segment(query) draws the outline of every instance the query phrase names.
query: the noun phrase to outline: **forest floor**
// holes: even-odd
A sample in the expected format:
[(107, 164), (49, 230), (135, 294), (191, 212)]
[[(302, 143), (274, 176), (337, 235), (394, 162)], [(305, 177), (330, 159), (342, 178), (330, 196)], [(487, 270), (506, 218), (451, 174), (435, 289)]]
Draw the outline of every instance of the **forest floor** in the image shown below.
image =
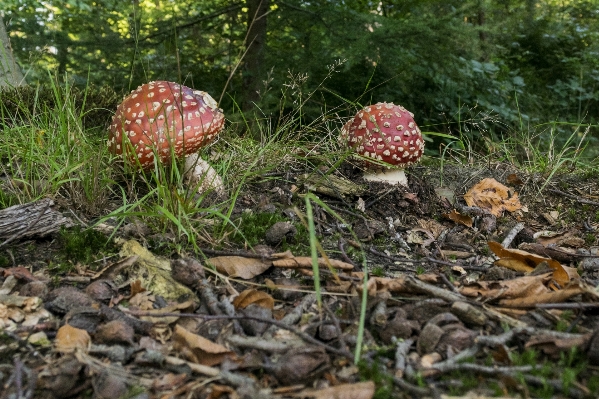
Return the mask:
[[(93, 230), (71, 228), (42, 237), (23, 239), (0, 248), (4, 267), (0, 271), (0, 398), (348, 398), (503, 397), (590, 398), (599, 396), (599, 225), (599, 183), (595, 176), (562, 170), (551, 178), (518, 170), (506, 163), (469, 166), (445, 164), (443, 168), (422, 165), (409, 169), (409, 187), (364, 182), (358, 169), (344, 164), (328, 179), (305, 176), (308, 171), (282, 171), (278, 177), (249, 182), (238, 195), (231, 217), (239, 219), (245, 242), (232, 234), (228, 245), (201, 245), (201, 251), (174, 251), (169, 239), (138, 221), (115, 228), (109, 221)], [(315, 194), (311, 219), (306, 219), (306, 196), (309, 191)], [(72, 218), (72, 212), (57, 200), (56, 210)], [(314, 269), (310, 251), (315, 245), (320, 267)], [(78, 262), (81, 251), (92, 257)], [(113, 234), (109, 241), (99, 230)], [(363, 266), (370, 272), (365, 284)]]

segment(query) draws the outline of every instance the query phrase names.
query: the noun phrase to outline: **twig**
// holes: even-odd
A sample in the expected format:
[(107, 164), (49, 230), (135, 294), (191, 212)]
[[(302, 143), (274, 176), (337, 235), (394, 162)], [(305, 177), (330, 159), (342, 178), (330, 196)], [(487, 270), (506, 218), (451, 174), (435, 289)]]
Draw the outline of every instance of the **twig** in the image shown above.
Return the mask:
[(517, 235), (524, 227), (524, 223), (517, 223), (510, 231), (505, 237), (501, 244), (504, 248), (508, 248)]
[(405, 284), (407, 288), (411, 288), (418, 292), (424, 293), (447, 301), (451, 303), (459, 301), (464, 301), (469, 302), (466, 298), (460, 294), (449, 291), (426, 283), (417, 279), (412, 276), (406, 276), (405, 280)]
[(219, 307), (219, 302), (210, 285), (206, 280), (202, 280), (197, 283), (197, 291), (199, 291), (201, 300), (206, 306), (209, 312), (213, 315), (222, 315), (223, 311)]
[(432, 365), (430, 368), (443, 373), (460, 370), (461, 371), (470, 371), (489, 375), (502, 374), (512, 376), (516, 374), (535, 370), (535, 367), (530, 365), (524, 366), (500, 367), (490, 366), (486, 366), (470, 363), (457, 363), (449, 364), (449, 363), (442, 365), (439, 363)]
[(365, 209), (369, 208), (370, 207), (375, 204), (388, 195), (393, 192), (397, 190), (397, 187), (393, 187), (385, 192), (381, 195), (378, 196), (374, 199), (365, 204)]
[(397, 348), (395, 354), (395, 370), (398, 370), (402, 372), (405, 370), (407, 362), (406, 359), (409, 353), (410, 348), (414, 342), (411, 338), (406, 340), (397, 340), (396, 344)]
[(223, 319), (228, 320), (252, 320), (264, 323), (267, 323), (289, 331), (308, 342), (323, 347), (328, 351), (343, 357), (351, 358), (354, 356), (347, 351), (341, 350), (333, 347), (318, 340), (296, 328), (279, 321), (272, 319), (244, 315), (240, 316), (216, 315), (206, 315), (191, 313), (163, 313), (159, 315), (151, 312), (146, 312), (126, 310), (127, 313), (136, 316), (171, 317), (183, 317), (196, 318), (206, 320), (219, 320)]
[(356, 217), (362, 219), (370, 237), (374, 238), (374, 234), (372, 232), (368, 224), (368, 222), (365, 216), (359, 214), (349, 210), (330, 204), (328, 204), (328, 207), (336, 211), (345, 213)]
[(459, 292), (455, 286), (454, 286), (446, 275), (445, 273), (439, 273), (439, 275), (444, 284), (449, 288), (449, 290), (455, 293), (459, 293)]
[(419, 396), (424, 396), (428, 397), (432, 396), (430, 388), (425, 388), (421, 387), (411, 384), (406, 381), (402, 379), (397, 377), (393, 377), (393, 381), (396, 386), (403, 390), (407, 391), (412, 394)]
[[(287, 325), (291, 325), (297, 323), (301, 318), (303, 314), (316, 300), (315, 294), (309, 294), (304, 297), (298, 306), (297, 306), (290, 312), (285, 315), (279, 322)], [(272, 325), (263, 335), (265, 337), (271, 337), (276, 331), (276, 325)]]
[(299, 346), (297, 345), (291, 344), (277, 340), (265, 339), (261, 337), (246, 337), (239, 335), (231, 335), (226, 338), (227, 343), (237, 347), (255, 349), (272, 353), (284, 353), (290, 349)]
[(337, 332), (339, 343), (341, 349), (349, 352), (340, 324), (339, 320), (331, 309), (327, 305), (323, 303), (325, 311), (326, 311), (329, 316), (332, 320)]
[(575, 200), (580, 203), (592, 205), (599, 206), (599, 202), (588, 200), (562, 191), (557, 189), (548, 189), (549, 192), (552, 192)]
[(252, 258), (266, 260), (272, 260), (276, 259), (272, 257), (245, 251), (229, 251), (215, 250), (203, 248), (200, 248), (199, 251), (205, 254), (216, 256), (238, 256), (248, 258)]
[(375, 306), (371, 314), (369, 321), (371, 325), (379, 327), (384, 327), (387, 323), (387, 309), (386, 298), (380, 298), (379, 302)]
[(599, 303), (543, 303), (534, 305), (534, 307), (542, 309), (588, 309), (599, 308)]
[(342, 259), (346, 262), (353, 265), (355, 269), (357, 266), (346, 253), (344, 245), (345, 245), (345, 241), (340, 237), (338, 241), (338, 248), (341, 254)]

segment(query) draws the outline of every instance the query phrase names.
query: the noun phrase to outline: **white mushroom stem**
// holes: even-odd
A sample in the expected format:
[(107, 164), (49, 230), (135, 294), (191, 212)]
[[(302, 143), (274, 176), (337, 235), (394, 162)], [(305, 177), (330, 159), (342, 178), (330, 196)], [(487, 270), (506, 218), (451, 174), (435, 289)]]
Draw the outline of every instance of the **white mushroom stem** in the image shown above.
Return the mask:
[(407, 178), (403, 168), (394, 168), (392, 169), (386, 169), (382, 171), (378, 172), (367, 172), (363, 175), (364, 180), (370, 181), (383, 182), (394, 185), (408, 186)]
[(225, 191), (223, 180), (213, 168), (196, 153), (186, 157), (185, 162), (183, 178), (188, 187), (197, 188), (198, 193), (201, 194), (211, 190), (213, 190), (220, 196), (224, 195)]

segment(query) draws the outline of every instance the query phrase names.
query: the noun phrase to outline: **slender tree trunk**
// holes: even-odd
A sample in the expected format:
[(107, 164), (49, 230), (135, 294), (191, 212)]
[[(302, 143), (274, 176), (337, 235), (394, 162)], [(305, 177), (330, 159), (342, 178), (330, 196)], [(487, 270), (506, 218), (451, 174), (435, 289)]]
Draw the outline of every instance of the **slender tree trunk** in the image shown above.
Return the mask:
[(24, 84), (24, 77), (14, 57), (4, 22), (1, 16), (0, 17), (0, 87), (5, 86), (18, 86)]
[(248, 25), (246, 49), (243, 70), (243, 90), (244, 100), (242, 110), (248, 111), (254, 108), (254, 104), (258, 101), (260, 97), (259, 93), (264, 70), (264, 56), (266, 44), (267, 28), (267, 19), (266, 15), (269, 9), (270, 0), (247, 0), (248, 12)]

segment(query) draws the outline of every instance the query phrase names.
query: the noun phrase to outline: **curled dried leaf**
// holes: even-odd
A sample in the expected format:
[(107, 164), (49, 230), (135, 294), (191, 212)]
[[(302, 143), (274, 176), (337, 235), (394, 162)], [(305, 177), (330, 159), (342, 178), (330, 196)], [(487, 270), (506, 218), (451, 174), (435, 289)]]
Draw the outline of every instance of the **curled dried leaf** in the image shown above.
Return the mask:
[(253, 289), (248, 289), (240, 293), (235, 299), (233, 303), (236, 309), (243, 309), (252, 304), (268, 309), (272, 310), (274, 307), (274, 299), (268, 294), (264, 292)]

